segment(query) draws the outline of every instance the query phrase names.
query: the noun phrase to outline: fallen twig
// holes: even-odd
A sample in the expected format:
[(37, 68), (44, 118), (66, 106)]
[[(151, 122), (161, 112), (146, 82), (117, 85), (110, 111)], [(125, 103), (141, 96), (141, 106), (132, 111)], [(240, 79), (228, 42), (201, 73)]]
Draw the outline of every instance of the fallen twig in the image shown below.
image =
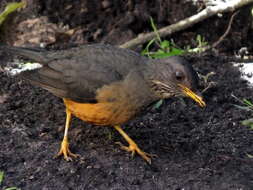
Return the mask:
[[(249, 3), (253, 3), (253, 0), (229, 0), (225, 2), (220, 2), (213, 6), (208, 6), (203, 10), (195, 15), (192, 16), (173, 24), (160, 29), (157, 31), (160, 37), (164, 37), (176, 32), (187, 28), (193, 25), (210, 17), (219, 13), (222, 13), (230, 11), (234, 11), (239, 8), (249, 4)], [(119, 46), (119, 47), (124, 48), (132, 48), (136, 46), (147, 42), (151, 40), (156, 36), (156, 32), (152, 32), (148, 33), (143, 33), (138, 35), (138, 37), (131, 40)]]
[(228, 34), (231, 28), (231, 26), (235, 16), (240, 12), (238, 11), (237, 11), (234, 13), (233, 14), (230, 19), (228, 26), (225, 32), (217, 41), (212, 44), (211, 48), (214, 48), (222, 42)]
[(227, 28), (224, 34), (215, 42), (211, 45), (209, 45), (201, 47), (197, 48), (198, 49), (200, 48), (202, 52), (203, 51), (206, 51), (210, 49), (215, 48), (217, 46), (225, 39), (229, 32), (231, 28), (231, 26), (235, 16), (240, 12), (238, 11), (236, 11), (231, 17)]

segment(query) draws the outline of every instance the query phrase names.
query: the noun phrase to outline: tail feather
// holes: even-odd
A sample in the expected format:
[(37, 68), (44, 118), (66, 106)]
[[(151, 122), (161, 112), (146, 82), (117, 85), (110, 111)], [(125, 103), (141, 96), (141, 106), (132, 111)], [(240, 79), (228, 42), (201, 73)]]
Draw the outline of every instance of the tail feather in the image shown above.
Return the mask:
[(49, 59), (45, 54), (42, 48), (40, 52), (38, 49), (27, 48), (21, 47), (15, 47), (3, 45), (0, 46), (0, 51), (2, 51), (8, 53), (15, 54), (21, 56), (30, 60), (38, 62), (42, 64), (44, 63), (45, 64), (49, 62), (50, 61)]
[[(59, 73), (55, 72), (55, 76), (52, 75), (52, 76), (51, 77), (46, 75), (47, 71), (45, 72), (42, 71), (45, 69), (38, 69), (36, 70), (30, 71), (26, 71), (22, 72), (19, 76), (20, 77), (27, 80), (31, 83), (35, 85), (39, 86), (49, 91), (55, 95), (59, 97), (66, 97), (66, 95), (67, 91), (66, 86), (60, 79), (60, 78), (57, 78), (57, 74), (59, 77)], [(53, 71), (49, 71), (52, 72), (51, 75), (53, 72)]]

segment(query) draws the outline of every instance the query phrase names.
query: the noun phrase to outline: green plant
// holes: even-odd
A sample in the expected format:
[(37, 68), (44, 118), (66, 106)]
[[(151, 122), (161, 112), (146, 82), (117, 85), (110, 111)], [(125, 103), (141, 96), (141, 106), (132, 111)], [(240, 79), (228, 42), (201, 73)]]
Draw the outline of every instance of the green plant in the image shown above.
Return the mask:
[[(151, 58), (163, 58), (175, 55), (181, 55), (185, 53), (185, 51), (177, 47), (173, 41), (163, 40), (161, 40), (160, 36), (152, 18), (150, 18), (151, 24), (151, 26), (157, 37), (151, 40), (150, 40), (146, 47), (142, 52), (142, 55), (145, 55)], [(152, 52), (150, 51), (150, 47), (155, 44), (158, 46), (158, 50), (154, 52)]]
[[(238, 108), (243, 110), (252, 112), (253, 114), (253, 103), (250, 101), (246, 99), (245, 98), (241, 100), (242, 99), (240, 99), (234, 95), (232, 93), (232, 97), (233, 97), (243, 105), (235, 105), (234, 103), (234, 106)], [(251, 119), (243, 120), (242, 123), (245, 127), (246, 126), (251, 127), (249, 128), (253, 130), (253, 118), (249, 118)]]
[(208, 45), (207, 41), (205, 41), (205, 38), (199, 34), (198, 34), (196, 38), (196, 41), (198, 45), (196, 46), (199, 47), (203, 47)]
[(4, 189), (6, 190), (22, 190), (20, 188), (14, 187), (10, 187), (8, 188)]
[(192, 48), (188, 47), (187, 50), (188, 52), (193, 53), (200, 53), (205, 51), (206, 49), (207, 46), (208, 48), (208, 43), (205, 39), (204, 37), (199, 34), (197, 34), (195, 41), (195, 42), (197, 45), (197, 47), (196, 48)]
[[(0, 186), (3, 182), (4, 178), (4, 172), (2, 171), (0, 171)], [(7, 188), (3, 189), (5, 190), (22, 190), (20, 188), (14, 187), (9, 187)]]
[[(245, 98), (241, 100), (242, 99), (240, 99), (234, 95), (232, 94), (231, 96), (241, 103), (243, 105), (238, 105), (234, 104), (234, 106), (238, 108), (243, 110), (252, 112), (253, 114), (253, 103), (250, 101), (246, 99)], [(244, 120), (240, 123), (242, 123), (242, 125), (249, 127), (252, 131), (253, 129), (253, 118), (251, 118), (249, 119)], [(251, 154), (246, 153), (247, 157), (252, 159), (253, 157), (253, 155)]]
[(2, 171), (0, 171), (0, 186), (2, 184), (4, 177), (4, 172)]
[[(177, 46), (173, 41), (172, 39), (171, 41), (165, 40), (161, 40), (161, 38), (159, 34), (156, 26), (152, 18), (150, 18), (151, 26), (153, 30), (153, 31), (156, 35), (157, 36), (153, 39), (149, 41), (145, 48), (142, 52), (142, 55), (145, 55), (151, 58), (163, 58), (171, 56), (180, 55), (187, 53), (200, 53), (205, 51), (208, 46), (208, 42), (206, 41), (204, 37), (199, 34), (196, 37), (195, 41), (194, 41), (197, 46), (195, 48), (191, 48), (190, 46), (185, 47), (182, 49), (178, 47)], [(152, 52), (151, 53), (150, 49), (154, 44), (158, 46), (158, 48), (156, 51)]]
[(6, 6), (4, 11), (0, 14), (0, 25), (3, 23), (9, 14), (15, 11), (19, 8), (21, 8), (25, 6), (25, 2), (18, 2), (20, 3), (16, 2), (11, 3), (7, 4), (7, 6)]

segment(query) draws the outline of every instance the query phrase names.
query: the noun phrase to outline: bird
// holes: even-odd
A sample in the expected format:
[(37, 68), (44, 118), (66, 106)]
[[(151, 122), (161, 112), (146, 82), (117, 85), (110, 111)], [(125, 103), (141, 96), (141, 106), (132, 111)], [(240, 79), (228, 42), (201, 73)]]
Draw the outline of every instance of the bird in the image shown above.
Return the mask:
[(200, 107), (205, 107), (206, 104), (198, 90), (198, 83), (199, 79), (197, 74), (190, 63), (184, 58), (180, 56), (172, 56), (167, 58), (155, 59), (148, 58), (128, 49), (123, 49), (115, 46), (102, 44), (88, 44), (61, 50), (42, 50), (37, 48), (19, 47), (4, 45), (0, 45), (0, 51), (8, 53), (12, 55), (17, 55), (34, 62), (41, 64), (40, 68), (24, 71), (20, 73), (20, 77), (28, 81), (32, 84), (47, 90), (56, 96), (62, 98), (66, 108), (66, 118), (64, 134), (59, 151), (56, 157), (62, 156), (67, 161), (71, 161), (79, 155), (70, 152), (68, 134), (72, 115), (88, 123), (103, 126), (111, 126), (122, 135), (129, 145), (127, 147), (120, 143), (120, 147), (133, 155), (137, 154), (150, 164), (152, 155), (141, 150), (135, 141), (122, 129), (122, 125), (132, 119), (150, 105), (159, 100), (174, 97), (189, 97), (196, 101)]

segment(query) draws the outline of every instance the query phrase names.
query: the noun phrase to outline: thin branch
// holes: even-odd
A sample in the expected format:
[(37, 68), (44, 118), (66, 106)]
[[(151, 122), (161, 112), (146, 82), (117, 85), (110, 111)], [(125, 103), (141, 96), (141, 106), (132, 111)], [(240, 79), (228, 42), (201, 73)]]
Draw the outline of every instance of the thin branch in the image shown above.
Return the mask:
[(230, 19), (228, 26), (224, 34), (215, 42), (213, 44), (211, 47), (212, 48), (214, 48), (218, 45), (225, 39), (229, 32), (231, 28), (231, 26), (235, 16), (240, 12), (238, 11), (237, 11), (234, 13), (233, 14)]
[[(184, 30), (185, 29), (193, 25), (210, 17), (219, 13), (230, 12), (228, 11), (233, 11), (250, 3), (253, 3), (253, 0), (228, 0), (227, 2), (223, 2), (218, 4), (214, 6), (209, 6), (197, 14), (180, 21), (179, 22), (166, 27), (162, 28), (157, 31), (161, 38), (172, 34), (178, 31)], [(131, 40), (119, 46), (119, 47), (124, 48), (132, 48), (136, 46), (141, 44), (146, 43), (151, 40), (156, 36), (156, 32), (151, 32), (149, 33), (143, 33), (138, 35), (138, 37)]]
[(231, 17), (227, 28), (224, 34), (215, 42), (211, 45), (209, 45), (197, 48), (195, 49), (201, 49), (201, 51), (206, 51), (216, 47), (218, 45), (225, 39), (229, 32), (231, 28), (231, 26), (235, 16), (240, 12), (238, 11), (236, 11)]

